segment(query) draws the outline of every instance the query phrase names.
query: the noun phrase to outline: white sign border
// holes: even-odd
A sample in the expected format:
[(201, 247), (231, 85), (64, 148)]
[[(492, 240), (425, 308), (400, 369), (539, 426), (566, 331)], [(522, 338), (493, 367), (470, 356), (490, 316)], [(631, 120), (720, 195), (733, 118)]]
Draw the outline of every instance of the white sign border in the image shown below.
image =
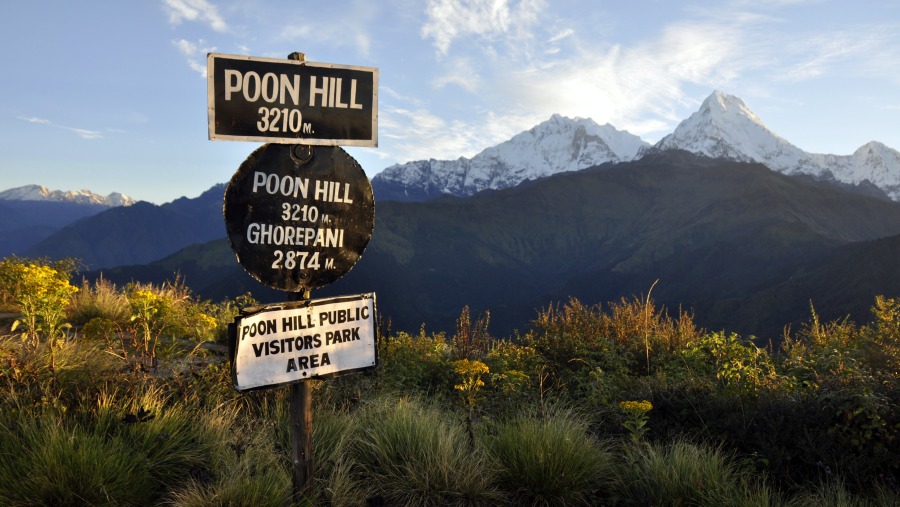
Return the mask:
[[(266, 305), (234, 319), (234, 330), (228, 334), (231, 342), (231, 369), (233, 384), (236, 391), (244, 392), (286, 385), (312, 379), (320, 380), (375, 368), (378, 364), (378, 327), (376, 297), (374, 293), (335, 297), (295, 302), (277, 303)], [(371, 332), (371, 346), (372, 358), (371, 363), (321, 374), (314, 374), (299, 376), (292, 378), (277, 380), (278, 374), (272, 372), (273, 378), (271, 382), (245, 382), (242, 386), (238, 381), (238, 356), (240, 345), (240, 332), (239, 327), (242, 320), (274, 312), (302, 310), (310, 310), (323, 306), (362, 301), (371, 306), (370, 322)], [(290, 352), (281, 358), (290, 360)], [(251, 343), (244, 347), (252, 347)]]
[[(379, 70), (374, 67), (356, 66), (284, 59), (215, 53), (207, 53), (208, 133), (210, 140), (241, 141), (288, 144), (300, 144), (320, 146), (343, 146), (378, 147), (378, 92)], [(367, 140), (335, 139), (286, 138), (257, 136), (235, 136), (215, 133), (215, 126), (214, 63), (216, 58), (295, 65), (322, 68), (342, 69), (369, 72), (373, 73), (372, 122), (372, 138)]]

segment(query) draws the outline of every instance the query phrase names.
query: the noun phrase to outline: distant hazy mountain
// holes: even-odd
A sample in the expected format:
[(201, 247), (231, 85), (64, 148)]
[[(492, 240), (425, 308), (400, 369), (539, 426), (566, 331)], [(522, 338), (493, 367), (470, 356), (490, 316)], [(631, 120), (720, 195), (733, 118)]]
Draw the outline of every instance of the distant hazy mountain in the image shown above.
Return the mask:
[(658, 150), (679, 149), (714, 157), (725, 157), (733, 160), (759, 162), (773, 170), (787, 174), (805, 174), (850, 185), (859, 185), (868, 182), (879, 188), (893, 200), (900, 200), (900, 152), (874, 141), (862, 146), (851, 155), (816, 154), (806, 152), (795, 146), (768, 129), (740, 98), (716, 91), (705, 100), (698, 111), (680, 123), (673, 133), (660, 140), (653, 148)]
[(426, 160), (391, 166), (371, 179), (376, 200), (420, 201), (444, 195), (467, 196), (483, 190), (509, 188), (527, 180), (532, 180), (561, 172), (576, 171), (608, 162), (632, 161), (641, 149), (650, 146), (638, 137), (627, 132), (617, 130), (609, 124), (601, 126), (589, 119), (571, 119), (555, 114), (550, 119), (498, 145), (486, 149), (470, 159), (462, 157), (456, 160)]
[(75, 191), (50, 190), (44, 186), (36, 185), (28, 185), (10, 189), (0, 192), (0, 201), (41, 201), (70, 202), (78, 204), (91, 204), (109, 207), (122, 206), (129, 206), (137, 202), (130, 197), (117, 192), (103, 196), (86, 189)]
[(25, 254), (32, 257), (46, 256), (52, 258), (72, 257), (80, 259), (91, 268), (100, 268), (129, 264), (143, 264), (159, 259), (194, 243), (202, 243), (225, 235), (224, 219), (222, 213), (223, 198), (225, 185), (220, 183), (196, 198), (183, 198), (161, 205), (139, 202), (131, 206), (111, 208), (83, 220), (70, 224), (27, 250)]
[(486, 149), (471, 159), (415, 161), (390, 167), (373, 177), (372, 182), (377, 200), (422, 201), (445, 195), (466, 196), (483, 190), (505, 188), (560, 172), (579, 170), (608, 162), (621, 162), (634, 160), (654, 151), (677, 149), (713, 157), (722, 157), (737, 161), (761, 163), (773, 170), (790, 175), (808, 175), (828, 181), (858, 187), (864, 191), (880, 192), (894, 200), (900, 200), (900, 152), (874, 141), (861, 147), (851, 155), (816, 154), (805, 152), (773, 132), (738, 97), (715, 91), (705, 100), (697, 111), (652, 147), (638, 137), (608, 125), (600, 126), (589, 119), (571, 119), (555, 115), (551, 119), (496, 146)]
[[(854, 309), (870, 307), (875, 294), (900, 297), (900, 286), (890, 286), (882, 270), (896, 270), (891, 241), (878, 250), (886, 254), (868, 259), (864, 242), (900, 235), (900, 203), (852, 192), (824, 182), (778, 174), (761, 165), (705, 157), (676, 149), (651, 153), (638, 160), (560, 174), (511, 188), (469, 197), (416, 203), (382, 202), (377, 209), (377, 226), (364, 256), (350, 273), (326, 288), (315, 291), (314, 296), (376, 291), (380, 310), (398, 330), (416, 330), (423, 322), (436, 330), (452, 331), (454, 319), (465, 304), (477, 312), (491, 310), (492, 332), (501, 335), (526, 325), (535, 315), (535, 309), (576, 297), (587, 303), (602, 303), (645, 293), (656, 280), (653, 297), (670, 308), (695, 309), (701, 325), (775, 338), (787, 319), (807, 318), (810, 299), (824, 318), (841, 317), (846, 299), (835, 292), (843, 290), (854, 298)], [(159, 282), (179, 271), (191, 287), (207, 298), (233, 297), (250, 290), (263, 300), (273, 301), (285, 298), (254, 281), (237, 263), (225, 239), (203, 245), (196, 245), (150, 265), (105, 270), (104, 277), (123, 282), (136, 278)]]
[(101, 196), (85, 189), (77, 192), (51, 191), (45, 187), (36, 185), (29, 185), (0, 192), (0, 257), (5, 257), (11, 254), (23, 254), (31, 247), (64, 227), (76, 221), (96, 214), (113, 207), (130, 205), (134, 203), (133, 199), (118, 193)]

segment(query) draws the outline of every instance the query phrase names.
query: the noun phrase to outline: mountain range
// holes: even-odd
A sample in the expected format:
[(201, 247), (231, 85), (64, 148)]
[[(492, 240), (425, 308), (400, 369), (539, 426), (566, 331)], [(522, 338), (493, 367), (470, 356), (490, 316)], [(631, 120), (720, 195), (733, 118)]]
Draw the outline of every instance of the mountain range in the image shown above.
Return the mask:
[(421, 201), (443, 195), (466, 196), (484, 190), (506, 188), (531, 180), (560, 172), (577, 170), (609, 162), (632, 161), (654, 151), (678, 149), (714, 157), (724, 157), (732, 160), (761, 163), (773, 170), (787, 174), (803, 174), (886, 195), (900, 201), (900, 152), (874, 141), (866, 144), (850, 155), (814, 154), (805, 152), (774, 133), (738, 97), (715, 91), (703, 101), (698, 111), (680, 123), (674, 131), (652, 146), (638, 137), (608, 125), (600, 126), (588, 119), (568, 119), (557, 115), (501, 144), (486, 149), (471, 159), (461, 158), (451, 161), (426, 160), (394, 165), (373, 177), (372, 184), (377, 200)]
[(148, 263), (171, 254), (188, 245), (205, 242), (226, 235), (222, 212), (222, 202), (225, 184), (217, 184), (196, 198), (181, 198), (161, 206), (141, 201), (130, 206), (111, 208), (71, 224), (27, 249), (23, 253), (29, 257), (47, 257), (51, 258), (72, 257), (79, 259), (91, 269), (107, 268), (127, 264), (139, 264)]
[[(391, 319), (394, 329), (415, 330), (424, 322), (436, 330), (451, 331), (461, 308), (468, 304), (474, 312), (491, 311), (491, 331), (502, 336), (526, 325), (536, 314), (534, 310), (575, 297), (587, 303), (602, 303), (645, 293), (658, 280), (652, 298), (667, 307), (692, 309), (701, 326), (777, 338), (783, 326), (808, 318), (811, 299), (823, 320), (851, 315), (864, 322), (875, 295), (897, 296), (900, 281), (895, 250), (900, 243), (900, 203), (855, 192), (826, 182), (778, 174), (759, 164), (715, 159), (678, 150), (668, 150), (623, 163), (611, 163), (465, 198), (447, 198), (421, 202), (383, 202), (378, 205), (376, 229), (364, 254), (352, 271), (333, 284), (315, 291), (314, 297), (375, 291), (380, 311)], [(239, 268), (225, 238), (189, 247), (154, 263), (103, 270), (103, 277), (119, 284), (135, 279), (160, 283), (179, 273), (187, 284), (204, 297), (218, 299), (250, 292), (266, 303), (285, 299), (284, 295), (263, 287)]]
[(485, 190), (513, 187), (523, 182), (563, 172), (580, 170), (607, 162), (621, 162), (633, 160), (651, 145), (636, 136), (616, 129), (608, 124), (601, 126), (591, 120), (578, 118), (573, 120), (554, 114), (549, 120), (498, 145), (486, 149), (471, 159), (461, 158), (451, 161), (425, 160), (390, 166), (372, 178), (373, 189), (377, 200), (420, 201), (445, 195), (466, 196)]
[[(900, 168), (898, 152), (873, 142), (849, 156), (807, 154), (774, 134), (737, 97), (715, 92), (671, 134), (652, 146), (611, 126), (557, 116), (471, 158), (452, 161), (421, 161), (389, 168), (372, 179), (377, 201), (375, 234), (360, 261), (350, 273), (313, 296), (376, 291), (380, 310), (399, 329), (416, 330), (423, 322), (440, 330), (452, 330), (453, 320), (465, 304), (477, 311), (491, 310), (493, 332), (501, 336), (527, 324), (537, 309), (575, 297), (592, 304), (645, 293), (657, 281), (652, 297), (670, 308), (691, 308), (701, 325), (768, 337), (777, 336), (781, 327), (808, 318), (811, 300), (822, 319), (847, 316), (865, 320), (875, 294), (900, 296), (900, 275), (896, 261), (900, 238), (900, 203), (896, 202)], [(218, 185), (196, 199), (184, 199), (161, 206), (146, 204), (112, 209), (72, 224), (28, 251), (31, 256), (77, 256), (112, 282), (168, 280), (177, 272), (200, 297), (219, 299), (252, 291), (261, 301), (283, 300), (285, 296), (260, 285), (239, 267), (225, 239), (221, 207), (224, 186)]]
[(11, 254), (24, 254), (29, 248), (70, 224), (112, 208), (122, 206), (129, 206), (135, 203), (134, 199), (119, 193), (112, 193), (105, 196), (94, 193), (88, 190), (72, 191), (51, 190), (40, 185), (27, 185), (0, 192), (0, 257), (5, 257)]
[(78, 191), (71, 191), (51, 190), (41, 185), (28, 185), (10, 189), (0, 192), (0, 201), (29, 201), (56, 202), (97, 205), (107, 207), (128, 206), (137, 202), (129, 196), (114, 192), (104, 196), (85, 189)]

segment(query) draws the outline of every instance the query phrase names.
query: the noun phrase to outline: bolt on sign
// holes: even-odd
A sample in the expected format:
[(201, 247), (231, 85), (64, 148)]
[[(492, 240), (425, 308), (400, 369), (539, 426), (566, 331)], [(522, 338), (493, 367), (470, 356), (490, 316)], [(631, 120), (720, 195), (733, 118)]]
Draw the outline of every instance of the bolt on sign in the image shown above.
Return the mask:
[(209, 53), (207, 58), (209, 135), (210, 140), (228, 140), (291, 143), (314, 145), (377, 146), (377, 110), (378, 68), (351, 66), (290, 60)]
[(237, 317), (229, 328), (229, 338), (232, 345), (232, 371), (234, 386), (237, 391), (265, 388), (311, 378), (324, 378), (374, 368), (377, 364), (375, 332), (377, 327), (376, 318), (375, 293), (269, 305), (263, 308), (248, 309), (247, 314)]
[(295, 292), (322, 287), (333, 282), (352, 269), (361, 256), (371, 237), (374, 227), (374, 198), (371, 185), (360, 165), (340, 147), (278, 144), (265, 144), (248, 157), (231, 179), (225, 191), (224, 212), (228, 238), (239, 262), (249, 274), (265, 285), (281, 291)]

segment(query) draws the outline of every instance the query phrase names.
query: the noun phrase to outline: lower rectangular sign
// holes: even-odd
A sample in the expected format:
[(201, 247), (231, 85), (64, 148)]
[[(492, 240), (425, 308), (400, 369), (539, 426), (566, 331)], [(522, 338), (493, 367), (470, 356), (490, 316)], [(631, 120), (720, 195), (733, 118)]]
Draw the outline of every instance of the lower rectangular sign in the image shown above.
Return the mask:
[(286, 384), (310, 378), (320, 378), (373, 368), (377, 365), (375, 293), (267, 305), (256, 311), (236, 318), (230, 329), (230, 339), (232, 343), (232, 368), (235, 390), (243, 391)]

